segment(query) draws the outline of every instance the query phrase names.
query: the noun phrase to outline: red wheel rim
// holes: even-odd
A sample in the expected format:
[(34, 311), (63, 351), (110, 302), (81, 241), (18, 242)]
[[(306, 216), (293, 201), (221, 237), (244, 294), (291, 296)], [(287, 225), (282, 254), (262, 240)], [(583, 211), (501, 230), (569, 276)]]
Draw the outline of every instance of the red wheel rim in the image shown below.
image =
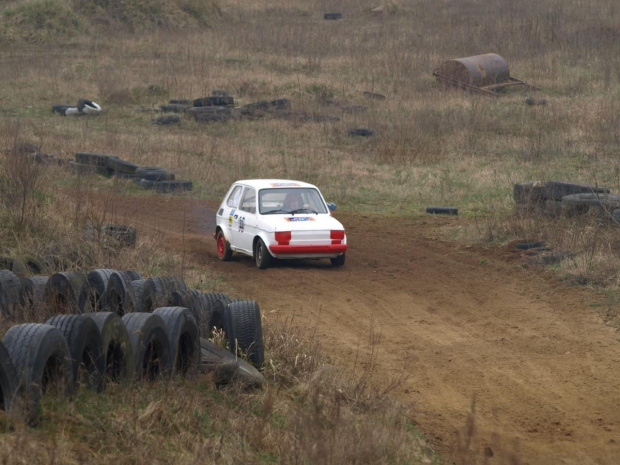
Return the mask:
[(218, 251), (219, 256), (222, 257), (224, 256), (225, 250), (225, 239), (223, 235), (223, 234), (220, 233), (218, 237), (217, 245)]

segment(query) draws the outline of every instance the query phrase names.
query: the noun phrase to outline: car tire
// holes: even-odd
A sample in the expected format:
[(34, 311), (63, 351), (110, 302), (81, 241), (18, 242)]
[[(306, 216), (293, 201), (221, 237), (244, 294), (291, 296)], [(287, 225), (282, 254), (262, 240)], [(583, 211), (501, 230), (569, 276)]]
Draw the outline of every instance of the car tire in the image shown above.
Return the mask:
[(79, 301), (79, 308), (81, 313), (97, 312), (101, 310), (101, 299), (106, 289), (109, 280), (111, 276), (116, 270), (112, 269), (96, 269), (87, 274), (87, 281), (83, 286), (80, 292)]
[(262, 239), (259, 238), (256, 242), (254, 250), (254, 256), (257, 268), (264, 269), (268, 268), (271, 263), (271, 255)]
[(101, 298), (101, 307), (106, 311), (110, 311), (115, 313), (122, 317), (124, 314), (135, 312), (136, 304), (135, 293), (129, 277), (123, 272), (114, 272), (109, 279), (104, 293)]
[(97, 313), (88, 313), (83, 315), (90, 318), (95, 322), (101, 335), (104, 360), (104, 382), (111, 381), (117, 383), (126, 382), (133, 379), (135, 371), (133, 352), (128, 332), (121, 318), (117, 314), (110, 312), (101, 312)]
[(16, 313), (20, 305), (22, 299), (23, 285), (18, 276), (11, 271), (7, 270), (0, 270), (0, 312), (5, 319), (12, 320), (17, 316)]
[(79, 299), (82, 288), (87, 281), (87, 277), (84, 273), (77, 271), (55, 273), (48, 280), (44, 293), (44, 300), (48, 308), (53, 314), (60, 313), (79, 313)]
[(261, 319), (260, 310), (258, 304), (252, 300), (235, 300), (229, 304), (226, 315), (227, 321), (226, 327), (228, 332), (227, 337), (230, 345), (230, 349), (233, 354), (244, 354), (253, 366), (260, 370), (264, 363), (264, 350)]
[(189, 309), (194, 317), (199, 327), (201, 323), (201, 319), (205, 303), (204, 293), (196, 289), (181, 291), (173, 291), (171, 294), (168, 305), (172, 307), (183, 307)]
[(155, 310), (153, 313), (160, 316), (164, 322), (170, 343), (170, 347), (172, 367), (172, 373), (184, 375), (197, 371), (201, 358), (199, 328), (195, 318), (192, 313), (188, 308), (180, 307), (162, 307)]
[(172, 366), (170, 344), (165, 324), (160, 316), (152, 313), (132, 313), (124, 316), (122, 320), (127, 330), (133, 351), (135, 368), (135, 380), (139, 382), (146, 380), (152, 381), (161, 377), (165, 378), (169, 377)]
[(200, 324), (201, 336), (205, 338), (209, 338), (213, 328), (226, 331), (225, 325), (226, 323), (226, 316), (227, 307), (231, 300), (227, 294), (223, 293), (203, 293), (203, 312), (200, 319)]
[(14, 326), (8, 330), (2, 341), (10, 356), (17, 375), (21, 405), (26, 422), (32, 426), (37, 426), (40, 401), (43, 393), (51, 389), (62, 398), (71, 392), (72, 382), (72, 369), (68, 346), (62, 333), (55, 327), (45, 324), (26, 323)]
[(342, 254), (334, 258), (330, 258), (330, 263), (331, 261), (332, 266), (336, 267), (340, 267), (344, 265), (345, 263), (346, 255), (347, 254), (343, 253)]
[(9, 354), (4, 345), (0, 341), (0, 410), (9, 411), (11, 410), (12, 402), (18, 387), (18, 382), (17, 375)]
[(104, 380), (103, 375), (105, 358), (103, 352), (103, 344), (100, 332), (95, 322), (84, 315), (55, 315), (44, 323), (55, 327), (61, 331), (67, 343), (71, 359), (73, 380), (73, 390), (77, 389), (82, 383), (94, 391), (100, 393), (104, 388)]
[(229, 243), (226, 239), (224, 234), (222, 230), (218, 230), (216, 237), (218, 256), (221, 261), (230, 261), (232, 257), (232, 251)]

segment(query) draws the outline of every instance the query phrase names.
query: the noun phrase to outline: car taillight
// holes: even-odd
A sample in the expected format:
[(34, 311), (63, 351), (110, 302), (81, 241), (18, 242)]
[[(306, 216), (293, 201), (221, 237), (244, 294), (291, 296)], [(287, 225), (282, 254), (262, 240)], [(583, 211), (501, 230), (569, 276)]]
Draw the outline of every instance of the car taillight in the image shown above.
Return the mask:
[(332, 239), (332, 244), (341, 244), (345, 236), (345, 231), (343, 230), (331, 230), (330, 235), (331, 241)]
[(291, 238), (291, 231), (278, 231), (280, 232), (275, 232), (275, 239), (278, 243), (280, 245), (289, 245)]

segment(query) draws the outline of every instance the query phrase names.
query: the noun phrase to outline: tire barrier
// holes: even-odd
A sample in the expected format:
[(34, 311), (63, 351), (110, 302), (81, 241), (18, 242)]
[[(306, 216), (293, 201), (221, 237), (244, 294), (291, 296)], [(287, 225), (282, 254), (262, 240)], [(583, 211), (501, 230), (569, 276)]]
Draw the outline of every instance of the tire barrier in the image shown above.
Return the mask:
[(154, 380), (169, 377), (172, 367), (170, 344), (165, 324), (159, 315), (151, 313), (132, 313), (124, 316), (122, 320), (127, 330), (133, 353), (133, 361), (135, 368), (135, 373), (134, 377), (137, 382)]
[(171, 358), (172, 374), (180, 374), (184, 375), (190, 372), (197, 370), (201, 358), (199, 329), (196, 321), (192, 313), (189, 309), (181, 307), (163, 307), (155, 310), (152, 314), (160, 316), (164, 323), (168, 335)]
[(72, 368), (72, 388), (74, 392), (80, 385), (84, 385), (96, 392), (102, 392), (104, 388), (104, 376), (105, 360), (101, 335), (96, 323), (85, 315), (55, 315), (44, 323), (56, 327), (63, 335), (68, 345)]
[(227, 337), (232, 353), (246, 355), (251, 364), (259, 370), (264, 364), (264, 352), (260, 309), (257, 303), (251, 300), (234, 300), (228, 305), (226, 315), (226, 331), (228, 331)]
[(105, 383), (109, 382), (124, 383), (131, 381), (135, 375), (135, 364), (133, 351), (128, 332), (120, 316), (111, 312), (101, 312), (97, 313), (83, 314), (94, 321), (101, 335), (104, 360), (103, 378)]
[(26, 422), (32, 426), (37, 426), (40, 402), (43, 393), (49, 392), (61, 397), (68, 395), (72, 388), (72, 369), (69, 350), (63, 334), (55, 327), (45, 324), (26, 323), (14, 326), (9, 329), (2, 340), (14, 366), (19, 384), (18, 397), (18, 407)]
[(79, 313), (79, 300), (81, 291), (84, 285), (87, 281), (87, 277), (84, 273), (75, 271), (69, 272), (62, 272), (52, 275), (47, 282), (44, 291), (44, 301), (47, 307), (53, 314), (60, 313)]
[(113, 312), (122, 317), (125, 314), (134, 312), (136, 309), (136, 299), (134, 289), (130, 278), (125, 272), (116, 271), (111, 274), (101, 300), (101, 306), (103, 310)]

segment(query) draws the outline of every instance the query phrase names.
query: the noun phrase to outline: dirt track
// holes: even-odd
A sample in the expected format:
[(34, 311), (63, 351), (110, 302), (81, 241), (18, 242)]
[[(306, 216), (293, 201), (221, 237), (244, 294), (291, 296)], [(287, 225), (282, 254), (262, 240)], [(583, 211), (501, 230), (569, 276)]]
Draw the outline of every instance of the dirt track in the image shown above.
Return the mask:
[[(372, 374), (377, 384), (404, 378), (394, 394), (413, 405), (413, 416), (446, 459), (458, 463), (585, 464), (620, 464), (620, 332), (604, 325), (592, 307), (601, 297), (585, 289), (567, 287), (545, 271), (520, 268), (524, 260), (512, 246), (501, 249), (464, 248), (454, 244), (431, 239), (434, 227), (446, 221), (465, 221), (457, 218), (390, 218), (387, 222), (378, 217), (342, 212), (336, 215), (346, 225), (350, 248), (344, 269), (331, 269), (328, 261), (283, 263), (264, 271), (257, 270), (249, 257), (239, 257), (228, 263), (218, 262), (213, 238), (214, 206), (197, 200), (160, 198), (154, 199), (118, 198), (115, 208), (117, 218), (131, 219), (141, 234), (160, 232), (171, 249), (184, 250), (196, 263), (207, 263), (224, 274), (244, 295), (258, 301), (264, 311), (277, 310), (316, 327), (337, 364), (349, 366), (356, 362), (362, 371), (368, 350), (375, 351)], [(465, 428), (475, 396), (475, 430), (468, 446)]]

